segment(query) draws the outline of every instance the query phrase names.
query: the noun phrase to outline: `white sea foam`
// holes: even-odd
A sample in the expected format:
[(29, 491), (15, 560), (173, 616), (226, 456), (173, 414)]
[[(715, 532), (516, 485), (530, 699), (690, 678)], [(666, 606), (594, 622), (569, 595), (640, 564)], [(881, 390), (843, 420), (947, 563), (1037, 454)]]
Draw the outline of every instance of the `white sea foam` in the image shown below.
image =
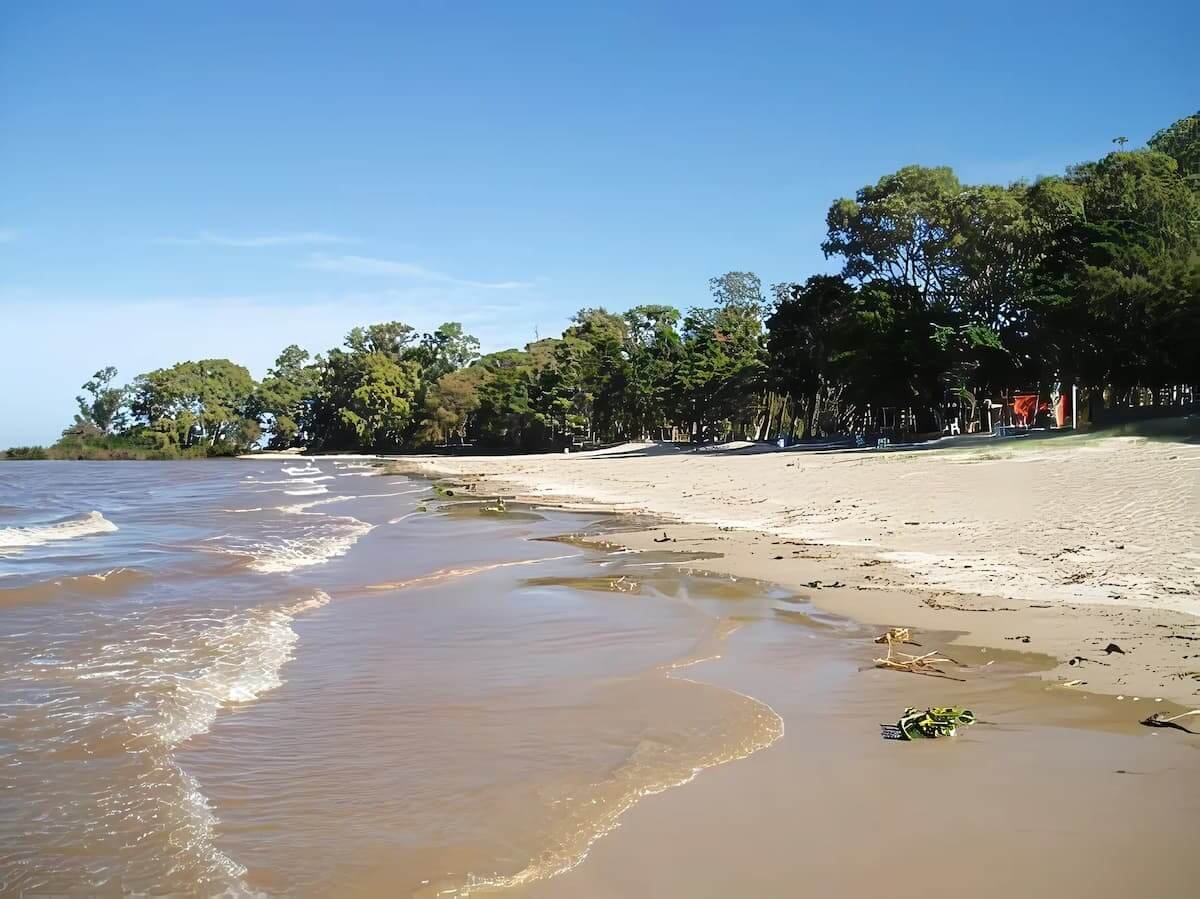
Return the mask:
[(354, 497), (343, 495), (336, 495), (338, 496), (329, 497), (322, 499), (276, 507), (280, 511), (291, 514), (303, 514), (309, 509), (317, 506), (346, 501), (354, 498)]
[(328, 489), (322, 485), (316, 485), (296, 490), (288, 490), (284, 491), (285, 495), (292, 496), (301, 496), (316, 495), (328, 493)]
[(417, 515), (426, 514), (418, 511), (413, 511), (389, 520), (388, 525), (396, 525), (407, 519)]
[[(195, 779), (182, 770), (173, 753), (184, 741), (207, 731), (224, 708), (252, 702), (284, 682), (280, 672), (293, 655), (299, 638), (293, 625), (297, 616), (329, 603), (329, 595), (318, 591), (286, 602), (246, 609), (214, 608), (181, 615), (170, 606), (142, 607), (121, 619), (102, 622), (88, 637), (61, 636), (27, 655), (5, 658), (0, 674), (16, 685), (40, 676), (44, 666), (53, 664), (57, 690), (6, 706), (7, 718), (27, 737), (16, 747), (10, 768), (21, 802), (11, 806), (16, 820), (6, 822), (7, 833), (36, 833), (43, 847), (89, 846), (91, 853), (121, 859), (124, 885), (131, 893), (155, 893), (164, 882), (205, 884), (205, 895), (257, 896), (242, 880), (246, 869), (216, 846), (214, 810)], [(55, 775), (73, 770), (83, 748), (99, 761), (89, 774), (82, 800)], [(63, 877), (77, 874), (68, 851), (59, 862)]]
[(336, 519), (340, 524), (340, 528), (333, 532), (314, 537), (304, 537), (286, 540), (262, 548), (249, 567), (254, 570), (266, 573), (283, 573), (306, 567), (323, 564), (348, 552), (361, 537), (372, 530), (372, 525), (350, 517)]
[[(353, 495), (337, 495), (318, 500), (285, 505), (277, 507), (279, 511), (291, 514), (305, 514), (309, 509), (319, 506), (361, 499), (380, 498), (387, 498), (423, 492), (425, 488), (375, 494)], [(303, 494), (293, 494), (289, 492), (289, 495), (305, 495)]]
[(118, 530), (117, 526), (97, 511), (92, 511), (86, 514), (47, 524), (0, 528), (0, 547), (25, 547), (41, 545), (49, 542), (74, 539), (80, 537), (114, 532)]
[(172, 747), (195, 735), (206, 732), (220, 709), (228, 705), (248, 703), (282, 684), (281, 669), (292, 657), (298, 635), (291, 625), (296, 615), (328, 603), (329, 595), (319, 591), (313, 597), (278, 608), (256, 608), (208, 629), (194, 640), (194, 652), (202, 658), (212, 657), (196, 677), (169, 676), (174, 684), (155, 729), (164, 744)]
[(208, 539), (212, 551), (249, 558), (248, 568), (263, 573), (285, 573), (325, 563), (348, 552), (360, 538), (373, 529), (372, 525), (349, 516), (323, 516), (302, 511), (298, 514), (311, 515), (319, 520), (310, 525), (296, 528), (291, 534), (259, 533), (251, 535), (224, 534)]
[(303, 467), (286, 466), (282, 467), (281, 471), (286, 474), (295, 475), (320, 474), (322, 470), (317, 467), (310, 464)]

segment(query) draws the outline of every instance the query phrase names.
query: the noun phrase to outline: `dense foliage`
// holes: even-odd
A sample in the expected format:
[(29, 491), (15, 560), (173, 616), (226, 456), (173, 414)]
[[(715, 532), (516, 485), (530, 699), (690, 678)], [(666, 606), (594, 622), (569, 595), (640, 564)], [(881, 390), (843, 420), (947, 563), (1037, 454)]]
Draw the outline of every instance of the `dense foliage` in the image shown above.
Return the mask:
[(452, 322), (422, 336), (401, 322), (353, 329), (342, 345), (314, 358), (296, 346), (287, 347), (259, 384), (245, 368), (223, 359), (188, 361), (140, 375), (127, 387), (115, 387), (116, 369), (104, 368), (84, 385), (75, 422), (57, 447), (59, 454), (108, 450), (171, 456), (226, 454), (255, 446), (393, 450), (408, 446), (467, 443), (520, 450), (649, 437), (692, 439), (869, 432), (904, 417), (910, 430), (940, 430), (947, 407), (971, 422), (983, 401), (1020, 391), (1080, 388), (1093, 402), (1121, 407), (1162, 389), (1200, 383), (1200, 117), (1199, 112), (1157, 132), (1144, 149), (1118, 151), (1031, 184), (966, 185), (946, 167), (907, 166), (830, 205), (824, 251), (842, 270), (772, 287), (770, 303), (756, 274), (735, 271), (710, 280), (710, 302), (682, 312), (667, 305), (642, 305), (619, 314), (600, 308), (582, 309), (561, 336), (480, 357), (478, 341)]

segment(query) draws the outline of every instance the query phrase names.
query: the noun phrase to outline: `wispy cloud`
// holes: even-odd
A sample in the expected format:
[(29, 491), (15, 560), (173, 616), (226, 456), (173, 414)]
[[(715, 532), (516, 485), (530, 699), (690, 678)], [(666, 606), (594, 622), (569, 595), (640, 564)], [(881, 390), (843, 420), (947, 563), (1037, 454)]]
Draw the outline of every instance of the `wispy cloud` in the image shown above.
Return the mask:
[(302, 232), (238, 237), (204, 231), (195, 236), (183, 238), (173, 237), (161, 238), (156, 242), (179, 245), (204, 245), (243, 248), (254, 248), (284, 246), (351, 243), (354, 239), (321, 232)]
[(411, 279), (436, 284), (476, 289), (499, 290), (510, 290), (530, 287), (534, 283), (529, 281), (512, 281), (488, 282), (461, 278), (426, 268), (413, 263), (351, 255), (332, 256), (316, 254), (306, 263), (306, 267), (324, 271), (354, 274), (391, 276)]
[(15, 241), (19, 233), (13, 229), (0, 229), (0, 243), (5, 243)]

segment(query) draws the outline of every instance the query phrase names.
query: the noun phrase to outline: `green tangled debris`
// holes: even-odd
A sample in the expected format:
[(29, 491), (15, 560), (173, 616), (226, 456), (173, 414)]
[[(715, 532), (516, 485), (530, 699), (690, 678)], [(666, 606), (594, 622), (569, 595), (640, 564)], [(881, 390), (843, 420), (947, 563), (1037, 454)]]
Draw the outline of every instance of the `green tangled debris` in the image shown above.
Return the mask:
[(958, 727), (973, 724), (976, 719), (972, 711), (959, 707), (936, 707), (920, 710), (910, 707), (905, 709), (904, 713), (896, 724), (880, 724), (883, 739), (907, 741), (955, 735)]

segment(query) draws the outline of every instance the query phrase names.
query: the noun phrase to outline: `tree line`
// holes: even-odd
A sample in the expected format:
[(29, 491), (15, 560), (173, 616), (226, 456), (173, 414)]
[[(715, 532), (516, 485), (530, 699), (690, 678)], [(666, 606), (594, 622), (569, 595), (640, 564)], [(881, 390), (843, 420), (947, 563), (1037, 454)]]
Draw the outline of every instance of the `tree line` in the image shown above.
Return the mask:
[(296, 345), (285, 348), (260, 383), (244, 367), (224, 359), (180, 362), (117, 386), (115, 368), (103, 369), (84, 385), (75, 422), (66, 431), (59, 447), (138, 447), (162, 455), (214, 455), (255, 447), (385, 451), (458, 442), (525, 450), (650, 437), (698, 440), (865, 433), (892, 426), (900, 413), (911, 431), (939, 431), (949, 408), (966, 423), (978, 419), (980, 403), (1020, 391), (1079, 388), (1097, 406), (1137, 405), (1158, 392), (1200, 386), (1200, 116), (1198, 112), (1155, 133), (1144, 148), (1126, 150), (1124, 137), (1101, 159), (1072, 166), (1060, 175), (1006, 185), (964, 185), (949, 167), (906, 166), (830, 205), (823, 250), (842, 270), (765, 288), (753, 272), (730, 272), (710, 279), (708, 301), (684, 312), (667, 305), (641, 305), (619, 314), (600, 308), (580, 309), (561, 336), (482, 356), (478, 341), (452, 321), (425, 335), (398, 321), (354, 328), (339, 347), (313, 357)]

